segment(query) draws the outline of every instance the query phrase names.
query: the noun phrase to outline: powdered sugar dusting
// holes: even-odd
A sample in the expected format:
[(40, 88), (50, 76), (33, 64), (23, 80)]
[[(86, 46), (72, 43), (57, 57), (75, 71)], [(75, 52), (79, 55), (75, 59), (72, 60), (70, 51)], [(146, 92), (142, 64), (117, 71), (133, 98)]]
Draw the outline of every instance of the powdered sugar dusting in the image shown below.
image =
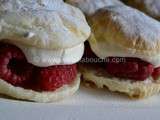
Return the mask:
[[(121, 26), (121, 28), (127, 37), (133, 38), (129, 40), (136, 40), (140, 38), (141, 39), (146, 43), (149, 48), (156, 48), (157, 44), (158, 41), (159, 43), (160, 33), (160, 23), (157, 21), (147, 16), (141, 12), (135, 9), (129, 8), (131, 7), (123, 6), (119, 6), (115, 7), (111, 7), (105, 8), (110, 11), (112, 16), (113, 21), (114, 21), (120, 24)], [(136, 43), (135, 44), (136, 46)]]

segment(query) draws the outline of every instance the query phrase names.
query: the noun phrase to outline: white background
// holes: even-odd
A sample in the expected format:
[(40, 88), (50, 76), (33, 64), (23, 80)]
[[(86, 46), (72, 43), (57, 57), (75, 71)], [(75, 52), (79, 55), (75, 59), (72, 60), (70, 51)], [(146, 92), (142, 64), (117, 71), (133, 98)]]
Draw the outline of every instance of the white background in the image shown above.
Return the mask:
[(156, 96), (143, 100), (131, 100), (124, 96), (114, 93), (107, 92), (107, 90), (101, 90), (81, 87), (81, 89), (73, 96), (63, 101), (56, 103), (42, 104), (29, 102), (25, 102), (16, 100), (12, 100), (3, 98), (0, 99), (0, 120), (108, 120), (144, 120), (156, 120), (160, 119), (160, 95)]

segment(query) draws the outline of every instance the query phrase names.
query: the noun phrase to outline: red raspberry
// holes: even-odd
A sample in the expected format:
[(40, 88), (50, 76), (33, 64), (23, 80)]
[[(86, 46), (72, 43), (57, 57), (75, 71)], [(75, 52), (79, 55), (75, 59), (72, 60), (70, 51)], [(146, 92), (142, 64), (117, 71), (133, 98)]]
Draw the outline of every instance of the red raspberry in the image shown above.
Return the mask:
[(160, 67), (156, 68), (155, 68), (153, 73), (152, 74), (153, 79), (156, 80), (160, 77)]
[(11, 84), (17, 86), (21, 86), (23, 84), (28, 80), (29, 80), (32, 74), (33, 66), (31, 64), (27, 63), (27, 61), (23, 53), (22, 53), (20, 49), (13, 45), (2, 43), (0, 45), (0, 78), (1, 78)]
[(134, 62), (133, 63), (129, 62), (125, 63), (108, 63), (107, 66), (107, 72), (113, 74), (119, 73), (120, 75), (120, 73), (122, 74), (126, 73), (124, 74), (134, 73), (132, 72), (137, 72), (138, 70), (138, 64)]
[(129, 74), (126, 74), (126, 78), (128, 78), (134, 80), (142, 81), (145, 80), (150, 76), (151, 76), (151, 75), (153, 71), (153, 65), (149, 64), (147, 65), (143, 66), (145, 65), (139, 65), (138, 70), (137, 72)]
[(54, 66), (46, 68), (40, 68), (37, 73), (38, 74), (37, 81), (38, 83), (37, 84), (39, 85), (39, 89), (42, 91), (52, 91), (56, 90), (56, 89), (61, 87), (66, 84), (70, 84), (76, 77), (77, 73), (77, 69), (76, 65), (65, 65), (61, 66)]
[(107, 73), (108, 73), (113, 76), (121, 78), (126, 78), (134, 80), (144, 80), (149, 77), (152, 73), (154, 68), (152, 67), (154, 66), (149, 63), (144, 61), (143, 61), (137, 58), (125, 58), (126, 61), (124, 62), (111, 62), (107, 63), (106, 67)]

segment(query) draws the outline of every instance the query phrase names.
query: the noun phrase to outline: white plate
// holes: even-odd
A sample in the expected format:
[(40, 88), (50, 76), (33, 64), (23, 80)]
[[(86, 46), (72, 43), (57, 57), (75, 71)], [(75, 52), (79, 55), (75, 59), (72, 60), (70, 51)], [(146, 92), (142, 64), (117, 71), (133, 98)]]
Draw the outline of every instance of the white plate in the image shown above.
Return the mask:
[(104, 89), (103, 90), (81, 87), (81, 89), (73, 96), (63, 101), (56, 103), (43, 104), (13, 100), (8, 99), (4, 98), (0, 98), (0, 120), (91, 120), (89, 119), (96, 120), (106, 120), (106, 118), (117, 120), (123, 119), (124, 120), (129, 120), (127, 119), (136, 120), (138, 119), (143, 120), (141, 119), (149, 120), (157, 118), (158, 119), (160, 115), (160, 95), (154, 96), (150, 98), (142, 100), (131, 100), (124, 96), (122, 96), (116, 93), (111, 93)]

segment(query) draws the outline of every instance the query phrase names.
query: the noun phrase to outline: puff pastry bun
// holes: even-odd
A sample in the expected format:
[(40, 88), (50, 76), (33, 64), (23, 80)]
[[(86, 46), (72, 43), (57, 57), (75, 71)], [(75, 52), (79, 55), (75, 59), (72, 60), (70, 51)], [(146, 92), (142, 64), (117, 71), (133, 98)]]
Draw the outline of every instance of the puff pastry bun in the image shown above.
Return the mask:
[[(95, 6), (95, 2), (96, 0), (90, 1), (90, 3), (83, 0), (79, 0), (81, 1), (71, 3), (77, 6), (86, 13), (87, 19), (90, 26), (92, 30), (92, 34), (89, 40), (90, 45), (92, 50), (98, 57), (103, 59), (110, 56), (123, 57), (135, 57), (151, 63), (156, 67), (160, 67), (160, 35), (159, 37), (160, 29), (160, 23), (154, 19), (137, 10), (127, 6), (123, 4), (111, 4), (113, 5), (104, 4), (93, 12), (90, 12), (90, 10), (86, 10), (82, 4), (87, 4), (84, 6)], [(106, 71), (104, 69), (100, 70), (102, 72), (98, 72), (98, 68), (93, 66), (87, 65), (80, 65), (81, 72), (83, 76), (85, 82), (89, 82), (94, 83), (97, 87), (101, 88), (106, 87), (112, 91), (116, 91), (124, 93), (132, 97), (140, 98), (147, 97), (151, 96), (151, 95), (159, 93), (160, 89), (160, 83), (150, 78), (144, 82), (133, 82), (130, 80), (126, 80), (107, 76), (102, 74)], [(99, 5), (97, 1), (96, 6)], [(90, 7), (95, 9), (96, 7)], [(99, 3), (104, 2), (103, 0)]]

